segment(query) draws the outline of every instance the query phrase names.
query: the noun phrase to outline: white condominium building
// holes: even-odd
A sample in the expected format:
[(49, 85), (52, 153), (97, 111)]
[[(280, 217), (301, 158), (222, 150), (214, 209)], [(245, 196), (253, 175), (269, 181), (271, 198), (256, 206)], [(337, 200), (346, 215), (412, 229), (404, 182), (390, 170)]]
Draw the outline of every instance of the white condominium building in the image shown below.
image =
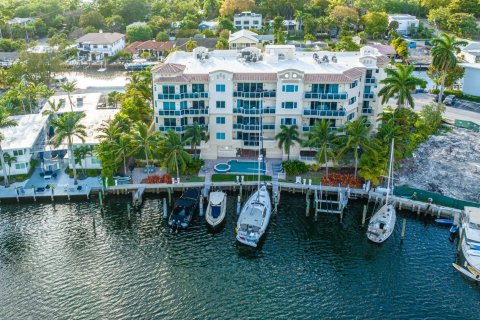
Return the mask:
[[(365, 116), (372, 125), (376, 125), (376, 118), (382, 110), (377, 94), (380, 88), (379, 81), (385, 77), (384, 68), (390, 60), (372, 47), (363, 47), (360, 52), (296, 52), (293, 45), (268, 45), (263, 52), (256, 48), (245, 48), (240, 52), (232, 50), (217, 50), (210, 52), (205, 48), (196, 48), (193, 53), (178, 51), (171, 54), (163, 64), (152, 69), (154, 89), (154, 118), (156, 131), (165, 132), (171, 129), (182, 134), (187, 127), (197, 123), (208, 128), (209, 141), (200, 145), (201, 154), (204, 159), (215, 159), (219, 157), (234, 157), (240, 155), (250, 155), (260, 147), (260, 135), (268, 158), (287, 158), (273, 137), (280, 132), (280, 125), (297, 125), (301, 134), (306, 135), (318, 120), (327, 119), (333, 128), (342, 127), (347, 121)], [(298, 146), (292, 147), (290, 157), (305, 160), (315, 152)]]
[(234, 15), (234, 25), (237, 30), (246, 29), (255, 29), (260, 30), (262, 27), (262, 15), (260, 14), (249, 12), (243, 12)]

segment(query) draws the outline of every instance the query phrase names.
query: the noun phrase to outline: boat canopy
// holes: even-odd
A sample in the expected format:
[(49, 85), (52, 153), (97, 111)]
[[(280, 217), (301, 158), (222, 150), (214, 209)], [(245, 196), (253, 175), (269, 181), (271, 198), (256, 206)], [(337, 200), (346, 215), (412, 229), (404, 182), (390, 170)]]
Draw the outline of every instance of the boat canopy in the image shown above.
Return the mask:
[(220, 205), (224, 199), (225, 195), (223, 192), (214, 192), (210, 193), (210, 199), (209, 199), (211, 204), (214, 205)]
[(263, 224), (265, 207), (261, 204), (257, 203), (254, 203), (246, 208), (246, 213), (241, 216), (242, 220), (240, 221), (240, 225), (247, 225), (256, 227), (261, 228)]
[(469, 222), (477, 225), (480, 225), (480, 208), (472, 207), (465, 207), (464, 209), (467, 214), (469, 217)]

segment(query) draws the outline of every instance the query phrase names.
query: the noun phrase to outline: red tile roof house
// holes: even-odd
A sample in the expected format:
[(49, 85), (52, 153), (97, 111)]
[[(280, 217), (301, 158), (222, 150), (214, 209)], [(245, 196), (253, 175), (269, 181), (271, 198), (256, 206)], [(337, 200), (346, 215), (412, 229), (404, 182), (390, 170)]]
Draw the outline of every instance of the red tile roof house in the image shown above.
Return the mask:
[(164, 57), (167, 55), (170, 50), (174, 47), (174, 43), (170, 42), (158, 42), (154, 40), (143, 41), (136, 41), (131, 44), (127, 47), (124, 50), (132, 54), (133, 57), (139, 57), (144, 52), (149, 52), (153, 56), (157, 58)]

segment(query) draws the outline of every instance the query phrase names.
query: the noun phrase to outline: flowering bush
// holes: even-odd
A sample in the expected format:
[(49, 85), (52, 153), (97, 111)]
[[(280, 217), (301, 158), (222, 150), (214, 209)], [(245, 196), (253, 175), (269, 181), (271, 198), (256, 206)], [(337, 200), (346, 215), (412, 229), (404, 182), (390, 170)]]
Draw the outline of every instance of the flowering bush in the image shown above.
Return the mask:
[(322, 183), (323, 185), (332, 186), (339, 186), (345, 187), (350, 186), (350, 188), (354, 188), (358, 189), (362, 188), (363, 181), (359, 178), (349, 174), (336, 173), (332, 173), (327, 176), (322, 177)]
[(161, 176), (159, 175), (153, 175), (146, 178), (141, 181), (141, 183), (150, 184), (155, 184), (162, 183), (171, 184), (172, 182), (172, 177), (167, 173), (166, 173)]

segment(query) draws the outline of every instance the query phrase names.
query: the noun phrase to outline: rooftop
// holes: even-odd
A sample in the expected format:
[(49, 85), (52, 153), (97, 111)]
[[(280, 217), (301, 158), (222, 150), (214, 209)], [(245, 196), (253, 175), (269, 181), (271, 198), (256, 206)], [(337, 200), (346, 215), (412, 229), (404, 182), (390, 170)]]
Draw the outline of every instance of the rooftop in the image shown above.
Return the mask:
[(98, 33), (89, 33), (81, 37), (76, 40), (77, 43), (87, 43), (100, 45), (105, 44), (112, 44), (121, 39), (125, 37), (125, 35), (118, 33), (107, 33), (102, 32)]
[(46, 124), (48, 117), (40, 114), (29, 114), (27, 115), (11, 116), (10, 119), (16, 120), (18, 126), (0, 129), (0, 131), (3, 135), (4, 139), (2, 142), (2, 150), (9, 150), (29, 148), (33, 147), (40, 133)]
[(154, 40), (149, 40), (147, 41), (136, 41), (131, 44), (124, 49), (124, 50), (133, 54), (134, 53), (138, 50), (149, 50), (156, 51), (158, 52), (171, 50), (174, 46), (174, 43), (170, 42), (158, 42)]
[(405, 20), (416, 19), (416, 16), (411, 15), (407, 14), (390, 14), (388, 15), (389, 19), (398, 20)]
[(17, 52), (0, 52), (0, 60), (15, 60), (19, 58), (20, 56), (21, 55)]
[(249, 11), (244, 11), (246, 12), (242, 12), (234, 15), (235, 18), (240, 17), (259, 17), (263, 16), (261, 14), (253, 13)]

